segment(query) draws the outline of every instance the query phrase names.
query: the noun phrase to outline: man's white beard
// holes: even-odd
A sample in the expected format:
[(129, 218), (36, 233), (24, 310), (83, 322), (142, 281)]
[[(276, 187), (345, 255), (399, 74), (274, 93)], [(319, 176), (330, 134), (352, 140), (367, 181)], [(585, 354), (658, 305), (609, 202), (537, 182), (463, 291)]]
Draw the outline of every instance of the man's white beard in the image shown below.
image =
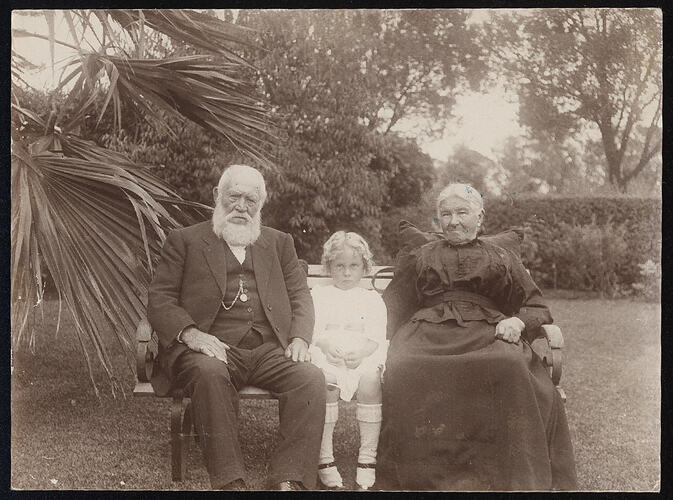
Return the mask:
[(217, 202), (212, 219), (213, 232), (232, 246), (246, 246), (255, 242), (261, 234), (261, 211), (257, 212), (254, 217), (250, 218), (246, 215), (248, 221), (244, 224), (236, 224), (229, 221), (234, 216), (239, 216), (239, 214), (234, 212), (226, 214), (221, 204)]

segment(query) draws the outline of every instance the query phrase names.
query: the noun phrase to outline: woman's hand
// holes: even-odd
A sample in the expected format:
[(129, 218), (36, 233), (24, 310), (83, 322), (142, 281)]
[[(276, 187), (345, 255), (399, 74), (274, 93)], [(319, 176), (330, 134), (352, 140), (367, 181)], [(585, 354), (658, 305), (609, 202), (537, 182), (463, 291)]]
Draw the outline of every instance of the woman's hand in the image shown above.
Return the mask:
[(496, 326), (495, 331), (495, 337), (511, 343), (515, 343), (519, 341), (521, 334), (525, 327), (525, 324), (518, 317), (511, 317), (500, 321)]

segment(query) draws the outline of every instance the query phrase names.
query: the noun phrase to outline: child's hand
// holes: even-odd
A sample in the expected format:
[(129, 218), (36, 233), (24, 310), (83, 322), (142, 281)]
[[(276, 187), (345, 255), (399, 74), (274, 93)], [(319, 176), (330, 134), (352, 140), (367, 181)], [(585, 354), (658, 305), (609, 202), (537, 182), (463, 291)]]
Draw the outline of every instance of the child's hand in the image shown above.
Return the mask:
[[(326, 337), (322, 337), (315, 341), (315, 345), (326, 355), (330, 354), (330, 350), (333, 349), (334, 343), (332, 338)], [(335, 355), (337, 353), (332, 352), (332, 355)]]
[(344, 355), (344, 360), (347, 368), (351, 369), (355, 369), (361, 364), (363, 360), (368, 354), (365, 353), (363, 349), (358, 349), (349, 352)]
[(325, 352), (325, 356), (328, 362), (329, 363), (336, 366), (344, 366), (345, 362), (343, 358), (339, 357), (332, 356), (331, 354)]
[(373, 354), (378, 345), (376, 342), (366, 338), (366, 342), (359, 347), (352, 349), (344, 354), (344, 360), (348, 368), (351, 369), (357, 368), (362, 362), (366, 358)]
[(333, 343), (332, 343), (330, 344), (329, 344), (327, 349), (326, 356), (330, 356), (334, 358), (339, 360), (344, 359), (346, 353), (339, 347)]

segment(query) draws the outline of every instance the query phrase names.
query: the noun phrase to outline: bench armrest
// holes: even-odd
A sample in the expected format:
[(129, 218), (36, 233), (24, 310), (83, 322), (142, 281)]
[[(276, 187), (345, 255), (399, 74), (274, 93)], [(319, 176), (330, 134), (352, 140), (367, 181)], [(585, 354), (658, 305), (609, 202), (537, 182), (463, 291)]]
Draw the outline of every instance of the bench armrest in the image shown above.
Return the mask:
[(383, 289), (378, 288), (376, 285), (376, 281), (377, 279), (383, 277), (379, 275), (385, 274), (389, 275), (394, 272), (395, 268), (396, 267), (383, 267), (385, 268), (378, 269), (374, 274), (371, 279), (371, 284), (373, 289), (382, 294), (383, 290)]
[(551, 324), (546, 325), (542, 325), (541, 329), (548, 344), (549, 350), (546, 360), (551, 372), (550, 374), (554, 385), (558, 386), (559, 385), (562, 373), (562, 362), (563, 364), (562, 349), (564, 346), (564, 339), (561, 330), (558, 326)]
[(150, 382), (153, 370), (153, 365), (156, 352), (151, 347), (153, 330), (147, 319), (143, 317), (139, 323), (136, 332), (137, 347), (136, 354), (136, 371), (138, 382)]
[(564, 339), (560, 328), (556, 325), (548, 324), (541, 327), (544, 333), (544, 335), (547, 339), (551, 348), (554, 349), (562, 349), (564, 346)]

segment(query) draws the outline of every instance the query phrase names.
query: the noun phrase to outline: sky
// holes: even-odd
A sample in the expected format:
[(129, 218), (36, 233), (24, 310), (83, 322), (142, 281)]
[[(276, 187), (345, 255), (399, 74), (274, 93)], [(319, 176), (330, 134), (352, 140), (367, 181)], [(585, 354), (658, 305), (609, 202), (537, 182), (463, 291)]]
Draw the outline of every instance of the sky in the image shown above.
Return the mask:
[[(469, 92), (458, 97), (452, 113), (457, 118), (447, 125), (441, 138), (416, 137), (422, 150), (439, 162), (445, 162), (455, 149), (462, 144), (494, 160), (496, 153), (508, 136), (521, 134), (517, 116), (518, 105), (506, 97), (504, 90), (496, 88), (486, 93)], [(56, 72), (52, 75), (48, 41), (32, 38), (18, 38), (14, 49), (33, 63), (42, 66), (42, 70), (29, 74), (27, 79), (29, 83), (39, 89), (50, 89), (58, 79), (63, 67), (63, 60), (74, 54), (74, 50), (56, 44), (54, 58), (56, 62)], [(47, 26), (44, 16), (32, 17), (13, 16), (13, 27), (43, 34), (47, 33)], [(55, 27), (58, 39), (72, 43), (66, 23), (62, 16), (56, 16)], [(395, 128), (403, 133), (412, 135), (420, 124), (414, 120), (407, 120), (399, 123)], [(477, 10), (472, 13), (471, 22), (482, 22), (488, 18), (488, 11)]]
[[(502, 147), (506, 138), (515, 135), (519, 135), (523, 132), (518, 123), (518, 105), (509, 98), (503, 89), (496, 88), (486, 93), (469, 92), (457, 97), (452, 113), (457, 118), (446, 126), (442, 137), (438, 139), (419, 139), (419, 146), (434, 159), (442, 162), (446, 161), (458, 146), (464, 145), (495, 161), (497, 151)], [(400, 131), (407, 133), (417, 126), (417, 122), (409, 121), (397, 127)]]

